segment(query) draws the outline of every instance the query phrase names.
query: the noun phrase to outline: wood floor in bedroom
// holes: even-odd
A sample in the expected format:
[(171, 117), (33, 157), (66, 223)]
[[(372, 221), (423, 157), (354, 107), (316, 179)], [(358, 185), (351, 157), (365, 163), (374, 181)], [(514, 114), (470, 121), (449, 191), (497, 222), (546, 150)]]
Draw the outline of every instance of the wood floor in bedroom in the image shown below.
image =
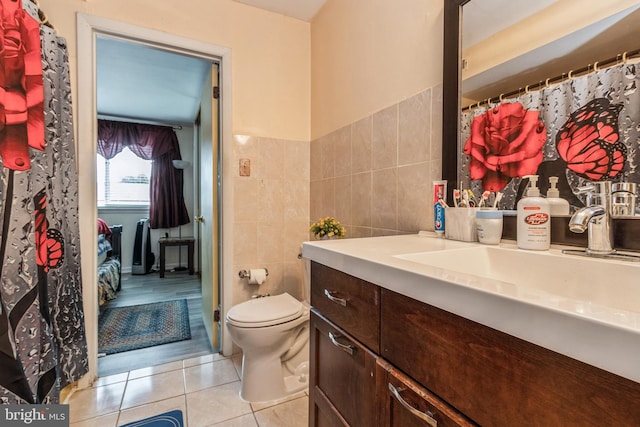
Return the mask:
[(133, 305), (181, 299), (187, 299), (188, 303), (191, 339), (173, 343), (105, 356), (98, 359), (98, 375), (102, 377), (165, 363), (207, 355), (213, 352), (208, 340), (202, 319), (201, 290), (200, 282), (197, 275), (189, 275), (187, 271), (165, 272), (165, 277), (161, 279), (157, 271), (146, 275), (138, 275), (124, 274), (122, 278), (122, 287), (118, 294), (117, 298), (104, 304), (101, 308)]

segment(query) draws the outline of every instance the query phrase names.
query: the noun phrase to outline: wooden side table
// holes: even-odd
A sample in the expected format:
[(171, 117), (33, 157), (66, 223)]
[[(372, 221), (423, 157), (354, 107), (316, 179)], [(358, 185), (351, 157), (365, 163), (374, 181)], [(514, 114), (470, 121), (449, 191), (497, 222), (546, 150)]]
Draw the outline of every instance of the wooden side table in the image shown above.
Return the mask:
[(165, 268), (165, 248), (168, 246), (187, 246), (188, 250), (188, 270), (190, 275), (194, 275), (194, 245), (195, 239), (192, 237), (161, 237), (159, 240), (160, 262), (160, 278), (164, 278)]

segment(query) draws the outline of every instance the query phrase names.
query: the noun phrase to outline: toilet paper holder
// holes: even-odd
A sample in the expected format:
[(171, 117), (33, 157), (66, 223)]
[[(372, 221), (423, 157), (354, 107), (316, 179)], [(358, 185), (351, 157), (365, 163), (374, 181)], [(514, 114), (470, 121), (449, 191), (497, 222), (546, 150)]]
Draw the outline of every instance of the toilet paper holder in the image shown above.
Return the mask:
[[(250, 278), (250, 271), (248, 270), (240, 270), (239, 273), (239, 277), (243, 279), (247, 279)], [(266, 276), (270, 275), (269, 274), (268, 269), (264, 268)]]

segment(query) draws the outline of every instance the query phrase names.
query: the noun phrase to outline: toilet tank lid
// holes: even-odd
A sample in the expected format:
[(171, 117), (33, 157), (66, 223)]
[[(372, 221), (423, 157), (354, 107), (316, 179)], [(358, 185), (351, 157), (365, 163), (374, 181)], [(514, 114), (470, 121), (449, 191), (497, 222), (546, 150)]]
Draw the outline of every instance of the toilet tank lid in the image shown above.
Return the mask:
[(242, 323), (248, 326), (262, 324), (266, 322), (273, 323), (279, 323), (292, 320), (303, 314), (303, 304), (287, 293), (278, 295), (253, 299), (236, 305), (231, 308), (227, 314), (228, 319), (236, 323)]

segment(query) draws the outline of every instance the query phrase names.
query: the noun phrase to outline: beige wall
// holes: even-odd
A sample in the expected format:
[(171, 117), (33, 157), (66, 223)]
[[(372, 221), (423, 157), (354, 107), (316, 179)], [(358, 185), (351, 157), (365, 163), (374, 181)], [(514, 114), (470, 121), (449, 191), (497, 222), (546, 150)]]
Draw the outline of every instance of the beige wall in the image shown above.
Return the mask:
[(334, 215), (347, 229), (347, 237), (361, 237), (401, 233), (410, 233), (433, 228), (432, 181), (441, 176), (441, 145), (443, 0), (328, 0), (312, 23), (311, 32), (312, 83), (311, 201), (311, 220)]
[(438, 85), (442, 80), (443, 0), (328, 0), (313, 21), (311, 28), (311, 139), (315, 139), (363, 118), (412, 96), (428, 88)]
[(229, 0), (193, 0), (171, 1), (143, 0), (41, 0), (39, 4), (56, 28), (59, 34), (67, 39), (70, 53), (72, 82), (76, 83), (76, 11), (197, 40), (232, 49), (233, 115), (233, 132), (237, 133), (295, 140), (309, 140), (310, 124), (310, 27), (308, 23), (251, 7)]

